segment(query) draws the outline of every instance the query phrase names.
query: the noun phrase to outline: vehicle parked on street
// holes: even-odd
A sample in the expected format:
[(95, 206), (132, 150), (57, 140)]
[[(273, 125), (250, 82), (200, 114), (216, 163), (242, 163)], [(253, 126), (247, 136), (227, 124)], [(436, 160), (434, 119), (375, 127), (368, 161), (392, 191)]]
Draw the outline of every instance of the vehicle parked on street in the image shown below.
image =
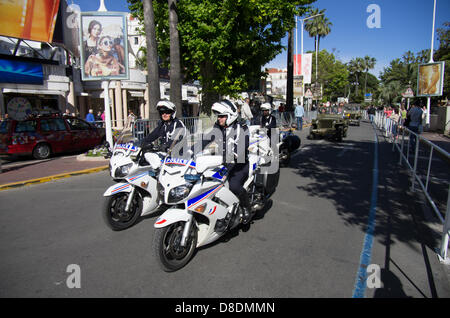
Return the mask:
[(312, 120), (312, 124), (310, 130), (310, 134), (308, 135), (308, 139), (315, 139), (320, 137), (325, 138), (333, 139), (340, 142), (343, 138), (347, 136), (348, 126), (348, 122), (344, 118), (344, 113), (342, 107), (320, 107), (318, 111), (317, 118)]
[(47, 159), (53, 154), (73, 151), (88, 150), (105, 142), (105, 130), (94, 126), (81, 119), (74, 117), (68, 117), (57, 114), (51, 115), (39, 116), (19, 121), (17, 120), (7, 119), (0, 122), (0, 155), (7, 156), (31, 155), (37, 159)]

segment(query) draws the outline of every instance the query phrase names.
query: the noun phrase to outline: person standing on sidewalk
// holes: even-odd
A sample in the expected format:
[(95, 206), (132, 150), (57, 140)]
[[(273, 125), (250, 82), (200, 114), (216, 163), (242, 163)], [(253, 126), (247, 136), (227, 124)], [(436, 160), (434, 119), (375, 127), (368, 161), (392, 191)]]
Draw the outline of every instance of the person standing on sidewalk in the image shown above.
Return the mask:
[[(421, 108), (417, 105), (413, 104), (411, 108), (408, 112), (408, 116), (410, 117), (410, 121), (408, 127), (411, 131), (418, 135), (421, 133), (422, 123), (422, 116), (423, 112)], [(417, 136), (413, 135), (411, 137), (411, 144), (413, 148), (414, 149), (415, 149), (416, 137)]]
[(86, 116), (86, 121), (90, 123), (94, 123), (95, 122), (95, 118), (93, 113), (93, 109), (89, 109), (89, 113)]
[(304, 111), (304, 107), (300, 104), (298, 104), (295, 108), (295, 114), (297, 125), (297, 130), (299, 130), (301, 131), (303, 127), (303, 118), (305, 113)]
[(253, 117), (253, 115), (250, 108), (249, 103), (250, 102), (249, 98), (246, 98), (243, 103), (241, 109), (241, 118), (245, 120), (248, 127), (249, 125), (250, 127), (251, 120)]

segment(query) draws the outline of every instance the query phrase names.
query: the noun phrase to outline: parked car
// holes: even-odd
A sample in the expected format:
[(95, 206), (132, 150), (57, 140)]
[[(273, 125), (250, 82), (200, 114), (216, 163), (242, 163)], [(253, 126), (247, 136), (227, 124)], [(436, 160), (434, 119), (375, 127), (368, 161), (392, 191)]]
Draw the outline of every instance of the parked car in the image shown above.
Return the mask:
[(343, 138), (347, 136), (348, 126), (348, 122), (344, 118), (343, 110), (342, 107), (320, 107), (318, 111), (317, 118), (312, 120), (312, 124), (310, 130), (310, 134), (308, 135), (308, 139), (314, 139), (320, 137), (334, 139), (341, 142)]
[(37, 159), (45, 159), (56, 153), (87, 150), (101, 144), (105, 141), (105, 130), (94, 126), (79, 118), (73, 117), (51, 116), (45, 116), (32, 118), (20, 121), (7, 119), (0, 122), (0, 155), (31, 155)]

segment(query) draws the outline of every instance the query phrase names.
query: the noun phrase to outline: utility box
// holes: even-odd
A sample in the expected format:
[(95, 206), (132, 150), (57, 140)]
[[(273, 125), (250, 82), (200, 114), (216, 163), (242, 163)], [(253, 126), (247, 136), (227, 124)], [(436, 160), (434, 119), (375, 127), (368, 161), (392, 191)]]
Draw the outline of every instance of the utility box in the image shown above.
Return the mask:
[[(437, 126), (436, 130), (440, 131), (445, 133), (450, 131), (450, 106), (445, 106), (443, 107), (438, 107), (434, 109), (436, 109), (437, 121)], [(430, 127), (432, 127), (431, 117), (430, 117)], [(433, 116), (433, 114), (430, 115)]]

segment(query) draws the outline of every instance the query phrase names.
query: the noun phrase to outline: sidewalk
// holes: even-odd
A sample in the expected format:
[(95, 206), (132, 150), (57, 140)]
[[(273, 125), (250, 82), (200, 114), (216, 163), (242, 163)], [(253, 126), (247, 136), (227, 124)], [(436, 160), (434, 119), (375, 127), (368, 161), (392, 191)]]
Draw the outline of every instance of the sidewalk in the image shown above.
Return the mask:
[(74, 156), (56, 157), (47, 160), (37, 161), (23, 161), (21, 162), (2, 164), (2, 173), (0, 173), (0, 191), (16, 187), (25, 185), (45, 182), (77, 175), (96, 172), (108, 169), (109, 160), (102, 158), (94, 158), (96, 159), (87, 158), (83, 155)]

